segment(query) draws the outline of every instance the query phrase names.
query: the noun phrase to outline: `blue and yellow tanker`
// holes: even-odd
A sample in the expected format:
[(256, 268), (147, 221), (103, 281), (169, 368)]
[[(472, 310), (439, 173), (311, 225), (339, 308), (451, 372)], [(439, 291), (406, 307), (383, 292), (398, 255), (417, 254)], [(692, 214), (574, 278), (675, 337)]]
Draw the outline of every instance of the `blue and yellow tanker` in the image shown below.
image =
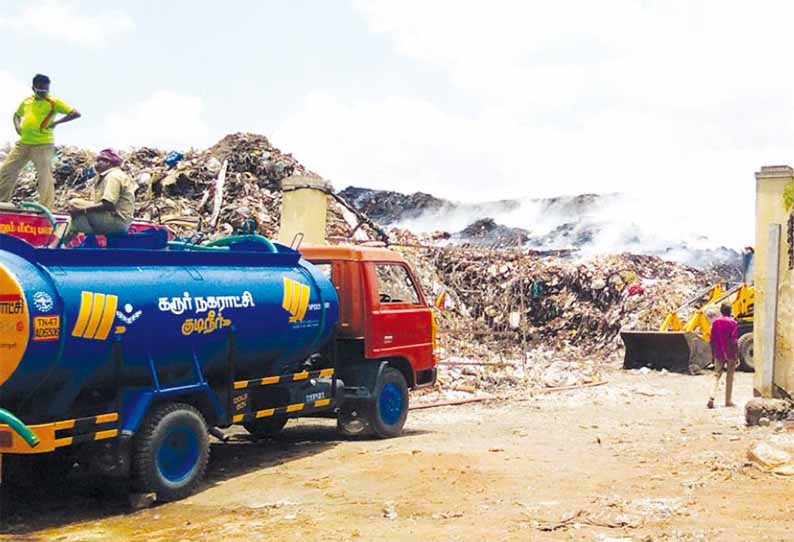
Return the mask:
[(236, 239), (212, 250), (191, 250), (187, 247), (80, 249), (37, 249), (14, 237), (0, 234), (0, 404), (6, 425), (0, 426), (0, 452), (21, 454), (69, 451), (94, 461), (105, 473), (131, 473), (140, 491), (155, 491), (160, 499), (169, 500), (187, 495), (203, 475), (209, 453), (207, 430), (241, 423), (254, 433), (278, 430), (290, 416), (332, 409), (340, 382), (335, 378), (331, 339), (339, 316), (338, 296), (331, 281), (297, 252), (281, 245)]

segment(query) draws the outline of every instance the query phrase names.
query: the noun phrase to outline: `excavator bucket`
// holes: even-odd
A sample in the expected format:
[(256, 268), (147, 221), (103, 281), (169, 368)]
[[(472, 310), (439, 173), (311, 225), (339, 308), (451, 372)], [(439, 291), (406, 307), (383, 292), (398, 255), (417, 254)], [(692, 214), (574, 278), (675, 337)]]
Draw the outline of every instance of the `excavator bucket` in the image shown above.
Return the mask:
[(697, 333), (678, 331), (674, 332), (668, 331), (663, 332), (647, 331), (621, 331), (621, 337), (625, 346), (624, 369), (638, 369), (644, 367), (658, 370), (663, 369), (673, 372), (694, 374), (707, 367), (711, 362), (711, 352), (709, 344), (702, 339)]

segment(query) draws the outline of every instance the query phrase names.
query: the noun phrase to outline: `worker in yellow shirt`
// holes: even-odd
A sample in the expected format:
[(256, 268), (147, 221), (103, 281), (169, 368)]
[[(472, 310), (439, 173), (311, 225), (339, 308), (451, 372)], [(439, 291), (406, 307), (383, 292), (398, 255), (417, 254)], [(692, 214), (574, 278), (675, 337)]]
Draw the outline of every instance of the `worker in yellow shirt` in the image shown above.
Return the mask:
[[(49, 95), (50, 80), (46, 75), (38, 74), (33, 78), (32, 87), (34, 94), (24, 100), (13, 115), (14, 126), (20, 138), (0, 168), (0, 202), (10, 201), (20, 171), (30, 160), (34, 164), (38, 177), (39, 202), (48, 208), (52, 208), (54, 203), (54, 184), (51, 170), (54, 153), (54, 137), (53, 130), (57, 125), (74, 120), (81, 116), (77, 110), (64, 102)], [(64, 116), (56, 118), (60, 114)]]

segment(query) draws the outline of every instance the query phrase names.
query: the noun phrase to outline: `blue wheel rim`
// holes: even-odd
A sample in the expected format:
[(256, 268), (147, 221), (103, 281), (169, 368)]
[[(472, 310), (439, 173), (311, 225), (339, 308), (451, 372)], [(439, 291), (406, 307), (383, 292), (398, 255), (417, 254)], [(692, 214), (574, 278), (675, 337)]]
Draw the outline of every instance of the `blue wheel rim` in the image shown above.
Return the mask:
[(176, 483), (185, 479), (196, 466), (199, 456), (199, 440), (195, 432), (188, 428), (182, 427), (171, 430), (163, 440), (157, 455), (157, 467), (164, 478), (170, 482)]
[(403, 396), (399, 386), (393, 383), (388, 383), (383, 386), (379, 399), (379, 408), (382, 421), (387, 425), (395, 425), (399, 421), (403, 411), (404, 405)]

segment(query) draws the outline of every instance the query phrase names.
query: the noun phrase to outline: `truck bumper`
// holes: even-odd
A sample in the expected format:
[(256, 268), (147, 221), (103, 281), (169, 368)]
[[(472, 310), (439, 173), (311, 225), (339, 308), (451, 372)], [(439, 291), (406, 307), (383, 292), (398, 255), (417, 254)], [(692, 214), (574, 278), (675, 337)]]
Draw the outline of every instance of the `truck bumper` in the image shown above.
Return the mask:
[(7, 424), (0, 424), (0, 453), (25, 454), (35, 454), (51, 452), (58, 448), (80, 443), (95, 441), (118, 437), (118, 427), (102, 428), (109, 426), (117, 426), (119, 417), (117, 413), (110, 413), (92, 417), (66, 420), (28, 426), (40, 441), (34, 448), (28, 444)]

